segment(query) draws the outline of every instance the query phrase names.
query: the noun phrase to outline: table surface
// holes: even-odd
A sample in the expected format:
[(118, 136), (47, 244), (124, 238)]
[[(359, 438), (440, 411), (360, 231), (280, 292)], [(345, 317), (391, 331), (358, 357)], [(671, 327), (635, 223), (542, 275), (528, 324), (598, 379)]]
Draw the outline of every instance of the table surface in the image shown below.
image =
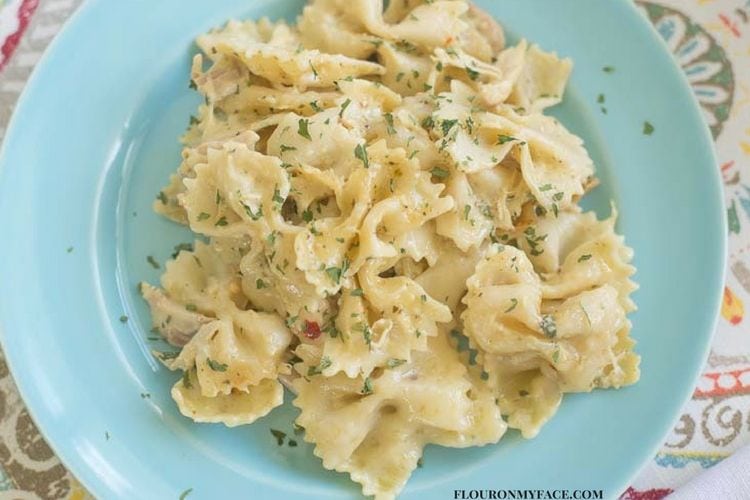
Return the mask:
[[(637, 2), (641, 9), (663, 37), (688, 76), (714, 137), (721, 174), (724, 182), (728, 215), (729, 263), (720, 321), (713, 341), (711, 353), (695, 391), (660, 450), (645, 466), (630, 488), (621, 497), (625, 500), (656, 500), (664, 497), (703, 470), (715, 465), (744, 444), (750, 444), (750, 318), (745, 319), (745, 304), (750, 302), (750, 0), (653, 0)], [(91, 497), (60, 462), (44, 441), (31, 420), (0, 352), (0, 498), (84, 499)], [(31, 71), (46, 47), (82, 0), (0, 0), (0, 140), (14, 105)]]

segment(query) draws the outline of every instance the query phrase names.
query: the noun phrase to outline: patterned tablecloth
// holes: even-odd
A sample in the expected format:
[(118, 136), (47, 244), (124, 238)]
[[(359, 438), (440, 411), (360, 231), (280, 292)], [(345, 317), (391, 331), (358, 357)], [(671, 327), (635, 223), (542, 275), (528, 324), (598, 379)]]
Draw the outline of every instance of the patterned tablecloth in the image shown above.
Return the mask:
[[(729, 266), (721, 316), (709, 359), (691, 400), (685, 407), (660, 451), (646, 466), (622, 498), (628, 500), (663, 498), (695, 475), (719, 462), (741, 446), (750, 443), (750, 318), (745, 319), (745, 303), (750, 307), (750, 0), (653, 0), (638, 2), (639, 7), (667, 42), (691, 83), (715, 139), (721, 174), (724, 181), (728, 214)], [(0, 498), (88, 498), (88, 494), (52, 453), (30, 419), (0, 352)], [(0, 139), (15, 102), (31, 70), (50, 41), (82, 0), (0, 0)]]

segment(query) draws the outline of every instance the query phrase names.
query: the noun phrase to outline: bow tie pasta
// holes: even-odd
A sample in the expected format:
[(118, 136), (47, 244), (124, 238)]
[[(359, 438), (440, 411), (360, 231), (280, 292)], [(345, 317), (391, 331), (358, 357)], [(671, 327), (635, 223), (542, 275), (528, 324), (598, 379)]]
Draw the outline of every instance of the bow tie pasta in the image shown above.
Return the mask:
[[(639, 375), (627, 314), (633, 311), (632, 252), (615, 232), (615, 214), (603, 221), (579, 209), (578, 200), (595, 185), (594, 166), (582, 142), (543, 110), (561, 101), (573, 64), (524, 41), (507, 48), (502, 30), (495, 21), (465, 0), (354, 0), (312, 0), (294, 25), (266, 20), (235, 22), (199, 37), (190, 85), (205, 97), (184, 136), (182, 162), (154, 203), (156, 211), (200, 235), (193, 244), (183, 245), (167, 266), (159, 287), (143, 283), (140, 290), (151, 309), (153, 328), (178, 351), (154, 353), (167, 368), (181, 373), (171, 392), (181, 413), (199, 423), (250, 424), (283, 403), (284, 385), (294, 394), (299, 424), (326, 468), (348, 473), (366, 495), (392, 499), (403, 488), (428, 443), (454, 448), (498, 443), (508, 426), (531, 439), (558, 408), (564, 393), (631, 385)], [(467, 356), (466, 341), (476, 355)]]

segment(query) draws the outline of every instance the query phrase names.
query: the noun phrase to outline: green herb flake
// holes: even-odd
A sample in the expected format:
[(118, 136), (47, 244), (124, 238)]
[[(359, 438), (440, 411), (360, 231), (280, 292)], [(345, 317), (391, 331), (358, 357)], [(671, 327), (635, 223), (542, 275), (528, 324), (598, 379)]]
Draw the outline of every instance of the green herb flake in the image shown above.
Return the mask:
[(330, 358), (326, 356), (322, 356), (320, 363), (316, 366), (312, 366), (308, 368), (307, 376), (312, 376), (320, 374), (326, 369), (332, 366), (332, 362)]
[(156, 269), (160, 269), (161, 267), (159, 263), (157, 262), (153, 256), (149, 255), (146, 259), (149, 264), (150, 264), (152, 268)]
[(302, 220), (308, 223), (312, 221), (313, 219), (313, 214), (311, 210), (308, 209), (302, 212)]
[(545, 184), (541, 186), (540, 185), (539, 190), (541, 192), (545, 192), (553, 189), (553, 186), (550, 184)]
[(498, 136), (498, 140), (497, 144), (499, 145), (503, 145), (509, 142), (518, 140), (518, 139), (512, 136), (504, 134), (499, 134)]
[(325, 272), (334, 283), (339, 284), (341, 279), (342, 271), (342, 269), (338, 267), (330, 267), (325, 269)]
[(549, 338), (554, 338), (557, 333), (557, 329), (556, 324), (552, 315), (543, 315), (539, 325), (544, 334)]
[(190, 303), (185, 305), (185, 309), (188, 311), (193, 312), (197, 311), (197, 306), (191, 303)]
[(363, 387), (361, 393), (364, 395), (369, 395), (373, 393), (372, 381), (371, 381), (370, 377), (366, 377), (364, 381)]
[(305, 432), (305, 428), (295, 422), (294, 424), (293, 422), (293, 431), (295, 435), (300, 435)]
[(185, 498), (189, 495), (190, 495), (193, 490), (193, 488), (189, 488), (184, 491), (183, 491), (179, 497), (179, 500), (185, 500)]
[(280, 152), (283, 153), (290, 151), (294, 151), (298, 149), (297, 148), (292, 146), (288, 146), (288, 145), (283, 144), (281, 145), (280, 146)]
[(385, 125), (387, 132), (388, 130), (388, 135), (394, 135), (396, 134), (396, 130), (394, 126), (393, 125), (393, 116), (391, 113), (387, 113), (383, 116), (385, 116)]
[(439, 167), (434, 167), (431, 171), (432, 176), (437, 178), (440, 179), (444, 179), (450, 176), (449, 171)]
[(424, 464), (423, 458), (421, 457), (420, 457), (417, 462), (417, 466), (418, 468), (422, 468)]
[(202, 221), (210, 218), (211, 217), (210, 214), (209, 214), (205, 212), (201, 212), (197, 217), (198, 222), (199, 221)]
[(192, 78), (189, 83), (189, 88), (195, 90), (197, 90), (197, 86), (196, 83)]
[(268, 286), (262, 279), (258, 278), (257, 280), (256, 278), (256, 289), (261, 289), (268, 288)]
[(404, 364), (407, 362), (405, 359), (391, 358), (389, 358), (386, 364), (388, 368), (395, 368)]
[(602, 104), (604, 104), (606, 99), (604, 94), (599, 94), (597, 98), (597, 103)]
[(443, 120), (441, 124), (441, 128), (444, 136), (447, 136), (448, 134), (454, 126), (458, 123), (458, 119), (453, 119), (449, 120)]
[(553, 195), (553, 200), (558, 202), (562, 200), (564, 196), (564, 193), (562, 192), (558, 192)]
[(583, 254), (585, 255), (581, 255), (578, 259), (577, 262), (583, 262), (587, 261), (592, 258), (592, 255), (590, 254)]
[(164, 205), (167, 205), (168, 203), (168, 199), (166, 195), (163, 191), (159, 191), (159, 192), (156, 198)]
[(369, 168), (369, 161), (367, 151), (365, 145), (360, 144), (355, 147), (354, 153), (356, 158), (360, 160), (364, 165), (365, 168)]
[(183, 386), (187, 389), (191, 389), (192, 387), (192, 383), (190, 379), (189, 370), (183, 372), (182, 382)]
[(308, 127), (309, 127), (309, 120), (307, 119), (300, 119), (298, 122), (298, 134), (308, 140), (312, 141), (312, 139), (310, 135)]
[(479, 78), (480, 74), (479, 72), (467, 66), (465, 69), (469, 77), (472, 81), (476, 81)]
[(282, 431), (276, 429), (270, 428), (270, 432), (275, 439), (277, 440), (277, 444), (278, 446), (282, 446), (286, 437), (286, 433)]
[(615, 72), (615, 67), (611, 66), (604, 66), (602, 69), (603, 72), (610, 74)]
[(364, 291), (360, 288), (359, 288), (352, 290), (350, 293), (351, 296), (361, 297), (364, 295)]
[(645, 121), (643, 127), (643, 134), (648, 136), (652, 135), (655, 129), (653, 125), (648, 121)]
[(224, 372), (227, 370), (228, 366), (227, 364), (218, 362), (209, 358), (207, 358), (207, 363), (210, 369), (214, 371), (220, 372)]
[(517, 307), (518, 303), (518, 299), (515, 298), (511, 298), (511, 304), (504, 312), (504, 313), (508, 313), (512, 311)]
[(555, 364), (558, 363), (559, 359), (560, 352), (559, 349), (556, 349), (551, 356), (553, 361)]
[(190, 243), (181, 243), (173, 247), (173, 252), (171, 255), (172, 259), (176, 259), (180, 252), (184, 251), (191, 252), (193, 251), (193, 245)]
[(318, 105), (317, 101), (316, 100), (310, 102), (310, 107), (316, 112), (320, 112), (324, 110)]
[(471, 210), (471, 206), (467, 204), (467, 205), (464, 206), (463, 216), (464, 220), (468, 220), (468, 216), (469, 216)]
[(519, 392), (519, 396), (521, 397), (525, 397), (529, 395), (529, 392), (525, 390), (520, 390)]
[(340, 119), (343, 115), (343, 114), (347, 108), (351, 103), (351, 99), (348, 98), (342, 103), (341, 108), (339, 114)]
[(74, 248), (75, 247), (71, 246), (66, 249), (67, 254), (68, 253), (72, 253), (74, 249)]
[(215, 224), (215, 226), (223, 227), (228, 225), (228, 221), (227, 221), (226, 217), (222, 216)]
[(119, 319), (120, 322), (123, 323), (127, 323), (129, 318), (128, 317), (127, 315), (121, 315)]
[(288, 442), (288, 446), (291, 447), (297, 447), (298, 445), (297, 441), (292, 439), (289, 439)]

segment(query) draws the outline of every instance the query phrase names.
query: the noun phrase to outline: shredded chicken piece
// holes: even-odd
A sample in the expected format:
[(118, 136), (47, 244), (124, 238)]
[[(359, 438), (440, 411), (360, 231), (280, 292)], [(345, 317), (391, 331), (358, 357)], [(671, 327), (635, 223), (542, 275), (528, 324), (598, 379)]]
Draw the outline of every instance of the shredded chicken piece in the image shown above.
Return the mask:
[(176, 347), (182, 347), (189, 342), (201, 326), (214, 320), (198, 312), (188, 310), (185, 305), (178, 303), (171, 299), (160, 289), (145, 283), (141, 283), (141, 292), (151, 309), (153, 327), (158, 330), (167, 342)]

